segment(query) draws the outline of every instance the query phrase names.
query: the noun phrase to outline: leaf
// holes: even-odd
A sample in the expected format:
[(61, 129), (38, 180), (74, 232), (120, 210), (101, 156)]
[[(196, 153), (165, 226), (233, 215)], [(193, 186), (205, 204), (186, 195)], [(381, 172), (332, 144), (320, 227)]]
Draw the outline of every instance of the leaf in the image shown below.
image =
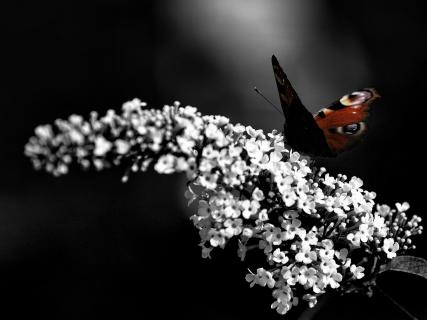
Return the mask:
[(427, 260), (419, 257), (411, 256), (398, 256), (387, 264), (382, 266), (379, 272), (380, 273), (387, 271), (396, 271), (408, 273), (416, 275), (427, 279)]

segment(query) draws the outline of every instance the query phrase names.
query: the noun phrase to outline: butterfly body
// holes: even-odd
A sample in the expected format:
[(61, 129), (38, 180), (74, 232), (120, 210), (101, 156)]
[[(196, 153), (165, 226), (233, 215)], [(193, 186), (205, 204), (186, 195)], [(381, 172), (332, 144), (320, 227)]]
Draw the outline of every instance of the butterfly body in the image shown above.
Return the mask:
[(318, 156), (331, 157), (335, 156), (339, 153), (352, 147), (357, 143), (366, 131), (366, 127), (365, 120), (369, 113), (369, 105), (379, 96), (375, 89), (363, 89), (344, 96), (340, 99), (329, 106), (320, 110), (316, 115), (312, 115), (305, 107), (302, 103), (283, 70), (280, 66), (275, 56), (272, 56), (272, 62), (273, 68), (282, 108), (285, 119), (284, 134), (289, 145), (296, 150), (309, 154)]

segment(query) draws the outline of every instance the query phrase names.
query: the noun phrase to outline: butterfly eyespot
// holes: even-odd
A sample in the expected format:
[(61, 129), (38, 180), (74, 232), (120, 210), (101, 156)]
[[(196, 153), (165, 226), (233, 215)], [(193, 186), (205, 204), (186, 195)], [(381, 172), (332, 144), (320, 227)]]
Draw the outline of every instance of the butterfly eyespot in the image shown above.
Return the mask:
[(350, 124), (340, 127), (334, 128), (333, 132), (345, 135), (355, 135), (359, 134), (364, 131), (366, 126), (364, 126), (366, 125), (362, 122), (358, 123), (354, 123)]
[(360, 129), (360, 125), (357, 123), (353, 123), (355, 124), (350, 124), (343, 127), (343, 132), (347, 134), (353, 134), (357, 133)]
[(364, 103), (370, 99), (372, 98), (372, 93), (369, 91), (356, 91), (352, 93), (344, 96), (340, 99), (340, 103), (345, 106), (350, 106), (359, 105)]

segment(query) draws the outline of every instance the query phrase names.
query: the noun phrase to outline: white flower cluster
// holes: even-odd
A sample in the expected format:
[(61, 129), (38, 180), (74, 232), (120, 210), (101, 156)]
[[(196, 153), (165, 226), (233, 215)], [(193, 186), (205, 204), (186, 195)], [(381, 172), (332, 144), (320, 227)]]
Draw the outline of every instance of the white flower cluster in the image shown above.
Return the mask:
[(292, 151), (285, 145), (283, 135), (275, 131), (268, 133), (238, 124), (234, 126), (223, 116), (202, 116), (194, 107), (166, 106), (161, 110), (145, 109), (145, 104), (136, 99), (124, 104), (120, 116), (110, 109), (103, 118), (92, 112), (89, 122), (74, 114), (67, 121), (57, 120), (54, 126), (41, 126), (36, 129), (36, 136), (30, 139), (25, 150), (36, 168), (44, 169), (55, 175), (67, 174), (69, 165), (74, 162), (85, 168), (92, 167), (99, 169), (123, 163), (133, 171), (145, 171), (151, 164), (158, 173), (186, 172), (189, 180), (186, 195), (190, 203), (196, 200), (198, 204), (198, 213), (192, 216), (192, 221), (199, 230), (203, 257), (209, 257), (215, 247), (222, 248), (235, 238), (238, 248), (238, 255), (243, 260), (250, 249), (262, 254), (255, 271), (245, 275), (252, 288), (255, 284), (271, 288), (275, 300), (271, 306), (283, 315), (304, 299), (311, 307), (316, 304), (318, 296), (331, 288), (347, 292), (355, 290), (368, 290), (381, 266), (413, 246), (411, 237), (422, 232), (421, 218), (415, 216), (408, 218), (405, 213), (409, 208), (408, 203), (396, 204), (396, 209), (374, 203), (375, 194), (362, 189), (363, 181), (355, 177), (348, 179), (345, 175), (329, 176), (324, 168), (316, 169), (309, 158)]

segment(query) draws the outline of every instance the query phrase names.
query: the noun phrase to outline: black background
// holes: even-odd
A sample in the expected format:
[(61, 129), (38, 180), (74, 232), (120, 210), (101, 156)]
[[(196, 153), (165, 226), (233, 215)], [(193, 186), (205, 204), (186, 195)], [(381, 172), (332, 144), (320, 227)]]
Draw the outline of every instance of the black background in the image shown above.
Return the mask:
[[(33, 319), (151, 319), (175, 317), (213, 319), (281, 319), (269, 306), (272, 300), (267, 289), (250, 289), (244, 280), (245, 268), (238, 262), (233, 248), (215, 253), (212, 261), (201, 259), (197, 233), (188, 219), (195, 208), (187, 208), (183, 198), (184, 178), (180, 176), (160, 176), (151, 172), (132, 176), (128, 184), (120, 183), (123, 168), (101, 173), (76, 171), (59, 179), (34, 171), (22, 151), (35, 126), (75, 113), (86, 115), (92, 110), (103, 112), (137, 96), (155, 108), (175, 100), (196, 106), (205, 114), (222, 114), (236, 121), (267, 130), (281, 129), (283, 119), (251, 90), (255, 84), (278, 105), (278, 99), (270, 64), (271, 53), (277, 55), (303, 100), (312, 112), (355, 88), (376, 86), (383, 98), (373, 106), (368, 137), (359, 147), (333, 160), (319, 160), (333, 173), (340, 172), (361, 177), (367, 189), (376, 191), (380, 203), (411, 202), (411, 212), (425, 217), (425, 98), (427, 59), (427, 23), (419, 2), (343, 1), (260, 1), (226, 0), (144, 1), (119, 0), (87, 1), (62, 1), (14, 1), (3, 7), (0, 12), (3, 29), (7, 33), (2, 38), (0, 156), (0, 315), (7, 319), (26, 317)], [(371, 299), (355, 296), (331, 299), (314, 319), (406, 319), (405, 315), (379, 294)], [(427, 281), (391, 273), (380, 280), (382, 287), (420, 319), (427, 319), (423, 290)], [(416, 255), (427, 257), (426, 237), (418, 237)]]

